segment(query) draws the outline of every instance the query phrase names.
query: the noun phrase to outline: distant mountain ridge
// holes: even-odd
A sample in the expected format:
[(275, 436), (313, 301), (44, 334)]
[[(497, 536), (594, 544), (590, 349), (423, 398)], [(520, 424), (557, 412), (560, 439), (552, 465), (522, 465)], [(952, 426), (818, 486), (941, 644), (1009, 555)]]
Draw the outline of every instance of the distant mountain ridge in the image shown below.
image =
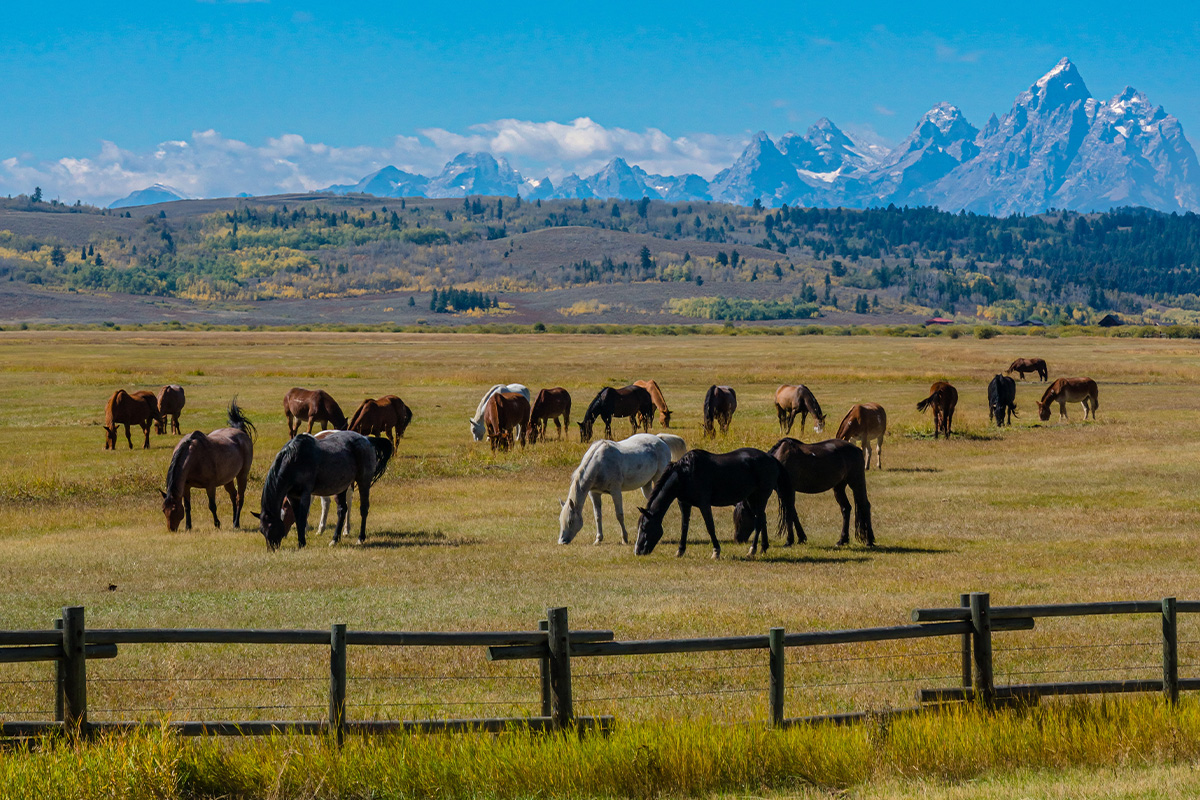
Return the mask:
[(190, 199), (187, 195), (172, 187), (159, 183), (157, 183), (149, 187), (135, 191), (126, 196), (111, 203), (108, 208), (113, 209), (135, 207), (180, 200)]

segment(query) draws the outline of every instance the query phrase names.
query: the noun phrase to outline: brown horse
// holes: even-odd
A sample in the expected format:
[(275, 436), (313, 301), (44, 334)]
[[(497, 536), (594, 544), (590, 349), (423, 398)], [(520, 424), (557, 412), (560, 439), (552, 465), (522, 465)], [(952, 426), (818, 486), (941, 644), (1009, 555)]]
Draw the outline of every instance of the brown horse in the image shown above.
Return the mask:
[(840, 423), (836, 436), (837, 439), (848, 441), (858, 440), (865, 457), (865, 470), (870, 468), (870, 442), (875, 440), (877, 468), (881, 469), (881, 453), (883, 440), (886, 433), (887, 419), (885, 408), (876, 403), (864, 403), (853, 406)]
[(703, 407), (703, 430), (706, 435), (712, 437), (716, 435), (716, 427), (719, 427), (722, 434), (727, 434), (734, 413), (737, 407), (736, 391), (731, 387), (714, 385), (709, 388), (706, 394)]
[(106, 406), (104, 428), (106, 432), (105, 449), (116, 449), (117, 435), (117, 427), (123, 424), (129, 448), (133, 447), (130, 432), (130, 425), (136, 424), (142, 428), (144, 433), (144, 449), (148, 449), (151, 426), (156, 423), (162, 424), (154, 394), (144, 390), (130, 393), (118, 388), (110, 398)]
[(801, 418), (801, 433), (803, 434), (807, 416), (811, 413), (814, 417), (814, 433), (821, 433), (825, 423), (825, 417), (814, 395), (805, 385), (781, 385), (775, 392), (775, 404), (781, 434), (790, 434), (797, 413)]
[(931, 385), (929, 397), (918, 403), (916, 407), (919, 412), (923, 412), (927, 408), (932, 406), (934, 419), (935, 439), (941, 434), (946, 438), (950, 437), (953, 416), (958, 398), (958, 392), (950, 383), (939, 381)]
[(1004, 373), (1009, 374), (1016, 372), (1020, 374), (1021, 380), (1025, 380), (1025, 374), (1028, 372), (1035, 372), (1039, 375), (1039, 379), (1043, 381), (1048, 380), (1048, 369), (1045, 360), (1038, 358), (1017, 358)]
[(493, 451), (497, 449), (507, 450), (513, 445), (513, 428), (520, 428), (519, 442), (524, 448), (529, 427), (530, 407), (529, 401), (520, 393), (497, 392), (487, 402), (484, 413), (484, 422), (487, 438)]
[(670, 424), (671, 412), (657, 384), (654, 380), (637, 380), (632, 385), (646, 389), (650, 394), (652, 401), (660, 416), (660, 420), (664, 428), (670, 428)]
[(338, 430), (347, 430), (348, 422), (338, 403), (324, 390), (311, 390), (295, 387), (287, 392), (284, 399), (284, 410), (289, 430), (289, 438), (294, 438), (303, 422), (308, 421), (307, 432), (311, 434), (314, 423), (320, 422), (323, 430), (327, 429), (330, 423)]
[(183, 438), (175, 447), (167, 474), (165, 491), (159, 490), (163, 498), (162, 508), (169, 531), (176, 531), (182, 519), (188, 531), (192, 527), (190, 493), (191, 488), (205, 488), (215, 527), (221, 528), (216, 509), (216, 488), (223, 485), (229, 495), (233, 508), (233, 527), (240, 528), (240, 516), (253, 457), (254, 426), (242, 413), (235, 400), (230, 403), (227, 416), (228, 426), (206, 435), (197, 430)]
[(1094, 421), (1098, 404), (1098, 387), (1094, 380), (1084, 377), (1077, 378), (1059, 378), (1049, 386), (1037, 404), (1041, 421), (1048, 421), (1050, 417), (1050, 407), (1052, 403), (1059, 402), (1060, 420), (1067, 420), (1066, 409), (1066, 402), (1081, 402), (1085, 411), (1085, 421), (1089, 415)]
[(412, 412), (402, 399), (395, 395), (387, 395), (377, 399), (366, 399), (360, 405), (351, 419), (348, 429), (366, 436), (384, 434), (395, 449), (397, 438), (402, 438), (412, 419)]
[(175, 434), (181, 434), (179, 419), (182, 410), (185, 404), (185, 394), (183, 388), (176, 384), (163, 386), (156, 398), (157, 406), (162, 419), (155, 431), (161, 435), (166, 433), (166, 417), (171, 417), (171, 432)]
[(631, 435), (638, 432), (639, 427), (648, 433), (655, 408), (649, 392), (640, 386), (632, 385), (618, 389), (607, 386), (599, 392), (587, 408), (582, 422), (578, 423), (580, 430), (580, 442), (587, 442), (592, 439), (594, 423), (597, 418), (603, 419), (605, 424), (605, 438), (612, 439), (611, 425), (613, 418), (628, 417), (632, 427)]
[(541, 389), (534, 402), (530, 412), (528, 437), (530, 444), (534, 444), (539, 437), (544, 438), (546, 434), (547, 420), (551, 419), (555, 422), (557, 434), (556, 438), (561, 440), (564, 428), (569, 431), (571, 396), (567, 390), (561, 387)]

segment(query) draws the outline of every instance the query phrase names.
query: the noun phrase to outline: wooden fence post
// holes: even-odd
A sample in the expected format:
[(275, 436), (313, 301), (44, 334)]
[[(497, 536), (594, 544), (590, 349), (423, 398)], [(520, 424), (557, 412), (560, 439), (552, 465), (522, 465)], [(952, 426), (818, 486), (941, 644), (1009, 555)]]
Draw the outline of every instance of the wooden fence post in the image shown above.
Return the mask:
[(1163, 693), (1166, 700), (1172, 704), (1177, 703), (1179, 695), (1178, 652), (1176, 597), (1162, 599), (1163, 672)]
[(785, 676), (785, 668), (784, 627), (770, 628), (769, 635), (770, 669), (770, 687), (769, 696), (771, 727), (782, 727), (784, 718)]
[[(962, 685), (965, 688), (971, 688), (973, 683), (972, 668), (972, 641), (970, 633), (964, 633), (961, 637), (961, 663)], [(960, 606), (964, 608), (970, 608), (970, 593), (964, 593), (960, 595)]]
[(63, 728), (69, 736), (78, 737), (87, 733), (87, 701), (85, 635), (85, 616), (83, 607), (63, 607), (62, 625), (64, 657), (62, 663)]
[[(54, 661), (55, 681), (55, 721), (60, 722), (64, 722), (64, 687), (65, 663), (62, 659)], [(53, 620), (53, 626), (55, 630), (61, 631), (63, 628), (63, 617)]]
[(570, 645), (568, 614), (567, 608), (561, 607), (547, 610), (550, 677), (550, 685), (552, 696), (552, 714), (554, 727), (562, 730), (573, 723), (574, 717), (571, 681)]
[(989, 593), (971, 593), (969, 601), (973, 631), (974, 678), (975, 698), (990, 707), (993, 703), (995, 694), (993, 669)]
[(345, 729), (347, 682), (347, 625), (340, 623), (331, 625), (330, 656), (329, 724), (339, 747), (343, 744)]
[[(539, 666), (541, 693), (541, 717), (550, 717), (553, 709), (553, 696), (551, 686), (551, 676), (550, 659), (548, 655), (539, 660)], [(549, 631), (549, 620), (540, 620), (539, 625), (539, 631)]]

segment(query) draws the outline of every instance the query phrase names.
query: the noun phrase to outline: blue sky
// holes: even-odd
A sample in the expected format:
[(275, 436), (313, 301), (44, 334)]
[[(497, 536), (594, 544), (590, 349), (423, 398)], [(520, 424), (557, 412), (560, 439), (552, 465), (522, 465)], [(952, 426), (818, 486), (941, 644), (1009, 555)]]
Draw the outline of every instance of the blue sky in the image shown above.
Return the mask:
[(160, 2), (31, 4), (7, 8), (0, 30), (0, 193), (30, 191), (29, 180), (40, 180), (52, 196), (103, 201), (162, 178), (195, 195), (302, 188), (355, 179), (386, 162), (430, 173), (458, 149), (496, 148), (526, 174), (586, 171), (617, 154), (651, 169), (708, 173), (728, 164), (750, 134), (762, 128), (774, 136), (827, 116), (843, 128), (898, 143), (934, 102), (953, 102), (977, 125), (1008, 110), (1014, 97), (1066, 55), (1075, 62), (1094, 96), (1106, 99), (1131, 84), (1179, 118), (1193, 142), (1200, 127), (1200, 18), (1191, 4), (1006, 3), (998, 12), (988, 4), (950, 3), (855, 3), (485, 4), (266, 2)]

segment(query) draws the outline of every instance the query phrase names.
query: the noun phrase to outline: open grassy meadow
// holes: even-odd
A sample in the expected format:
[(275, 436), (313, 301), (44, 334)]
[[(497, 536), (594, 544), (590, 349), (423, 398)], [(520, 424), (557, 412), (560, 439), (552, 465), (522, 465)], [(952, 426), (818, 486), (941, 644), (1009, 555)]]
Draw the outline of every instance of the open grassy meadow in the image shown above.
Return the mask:
[[(250, 627), (469, 630), (530, 629), (549, 606), (568, 605), (573, 627), (613, 629), (619, 639), (761, 633), (774, 625), (796, 631), (904, 623), (911, 608), (956, 604), (961, 591), (990, 591), (993, 604), (1200, 597), (1197, 539), (1200, 345), (1184, 340), (1011, 337), (908, 339), (873, 336), (518, 336), (301, 333), (146, 333), (8, 332), (0, 334), (0, 586), (1, 628), (47, 627), (63, 605), (86, 605), (89, 627)], [(597, 388), (654, 377), (674, 410), (673, 431), (710, 450), (770, 446), (779, 436), (771, 397), (779, 383), (806, 383), (829, 415), (826, 439), (852, 402), (879, 401), (890, 416), (882, 470), (867, 475), (878, 547), (835, 548), (841, 517), (831, 494), (797, 498), (810, 542), (750, 560), (733, 541), (730, 511), (715, 513), (724, 556), (713, 562), (700, 515), (694, 515), (688, 553), (677, 560), (678, 511), (668, 514), (665, 539), (650, 557), (634, 557), (605, 501), (605, 542), (595, 547), (590, 507), (575, 543), (557, 545), (559, 500), (584, 449), (577, 436), (498, 455), (470, 439), (467, 422), (485, 388), (500, 381), (569, 389), (577, 421)], [(193, 531), (167, 532), (158, 497), (176, 436), (152, 436), (152, 449), (103, 451), (103, 406), (114, 388), (157, 388), (170, 381), (186, 386), (183, 431), (219, 428), (234, 394), (260, 431), (246, 510), (257, 510), (262, 477), (287, 435), (281, 397), (292, 386), (328, 389), (349, 414), (362, 398), (398, 393), (415, 412), (396, 459), (374, 490), (366, 544), (328, 547), (328, 533), (298, 552), (294, 535), (272, 554), (256, 529), (232, 530), (227, 496), (218, 494), (219, 531), (194, 492)], [(197, 646), (123, 646), (118, 659), (88, 664), (91, 719), (322, 719), (327, 705), (327, 649)], [(621, 721), (764, 721), (767, 709), (765, 652), (575, 661), (576, 713), (613, 713)], [(538, 687), (534, 663), (487, 663), (481, 650), (350, 649), (350, 718), (462, 717), (537, 713)], [(912, 705), (914, 688), (955, 685), (959, 668), (957, 640), (925, 640), (789, 652), (787, 714), (824, 713)], [(1161, 654), (1157, 618), (1040, 620), (1037, 631), (996, 635), (997, 683), (1158, 677)], [(1018, 421), (1001, 432), (987, 423), (986, 384), (1016, 356), (1044, 356), (1054, 377), (1087, 375), (1100, 384), (1098, 422), (1083, 423), (1080, 406), (1069, 407), (1070, 422), (1038, 423), (1034, 403), (1044, 385), (1018, 381)], [(53, 706), (50, 666), (7, 665), (0, 676), (0, 719), (49, 719)], [(699, 427), (702, 396), (712, 382), (735, 386), (740, 406), (728, 437), (703, 444)], [(934, 441), (931, 418), (914, 409), (934, 379), (949, 379), (961, 392), (953, 440)], [(1181, 621), (1181, 676), (1200, 676), (1200, 620)], [(626, 495), (626, 524), (634, 535), (641, 496)]]

